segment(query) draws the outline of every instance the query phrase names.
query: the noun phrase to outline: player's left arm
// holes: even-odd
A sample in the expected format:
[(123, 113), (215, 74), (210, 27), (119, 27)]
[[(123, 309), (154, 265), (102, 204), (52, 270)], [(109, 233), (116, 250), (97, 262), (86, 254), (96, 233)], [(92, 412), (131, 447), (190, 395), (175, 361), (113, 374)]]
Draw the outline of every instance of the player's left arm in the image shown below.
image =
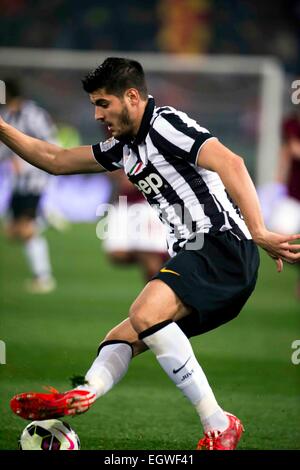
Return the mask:
[(292, 264), (300, 260), (300, 244), (291, 244), (290, 242), (300, 239), (300, 234), (287, 236), (268, 231), (265, 226), (256, 190), (242, 158), (234, 153), (216, 139), (210, 139), (200, 148), (197, 158), (197, 164), (201, 167), (218, 173), (226, 189), (232, 198), (239, 207), (254, 241), (260, 246), (267, 251), (270, 256), (276, 260), (278, 272), (282, 271), (282, 259)]

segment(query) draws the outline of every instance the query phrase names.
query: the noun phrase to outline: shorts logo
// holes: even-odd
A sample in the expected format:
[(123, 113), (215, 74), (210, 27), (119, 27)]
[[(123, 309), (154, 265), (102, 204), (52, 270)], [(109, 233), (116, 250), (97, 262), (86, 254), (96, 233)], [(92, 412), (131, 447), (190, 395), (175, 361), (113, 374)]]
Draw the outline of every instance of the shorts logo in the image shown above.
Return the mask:
[(150, 173), (149, 176), (145, 177), (145, 179), (141, 179), (136, 185), (137, 186), (139, 190), (146, 194), (149, 194), (153, 192), (156, 194), (160, 194), (159, 187), (160, 189), (163, 185), (163, 181), (160, 177), (160, 176), (154, 173)]
[(167, 268), (163, 268), (159, 270), (161, 271), (159, 272), (166, 273), (170, 273), (175, 275), (180, 276), (180, 274), (172, 270), (166, 269)]

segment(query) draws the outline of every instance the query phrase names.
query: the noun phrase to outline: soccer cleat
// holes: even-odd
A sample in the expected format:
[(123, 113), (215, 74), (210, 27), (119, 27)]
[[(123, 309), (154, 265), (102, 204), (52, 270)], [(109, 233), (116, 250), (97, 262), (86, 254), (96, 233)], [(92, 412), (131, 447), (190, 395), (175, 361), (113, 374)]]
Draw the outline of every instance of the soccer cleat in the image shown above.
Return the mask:
[(240, 420), (235, 416), (231, 414), (226, 412), (226, 414), (229, 420), (229, 424), (227, 428), (223, 432), (213, 430), (205, 433), (205, 437), (200, 440), (197, 446), (197, 450), (234, 450), (237, 446), (243, 432), (244, 428)]
[(87, 411), (96, 399), (96, 395), (88, 391), (74, 389), (61, 394), (53, 388), (50, 388), (51, 393), (40, 393), (32, 392), (19, 394), (13, 397), (10, 403), (11, 410), (22, 418), (30, 420), (42, 420), (79, 414)]
[(54, 290), (56, 289), (56, 282), (54, 278), (50, 277), (48, 278), (37, 278), (26, 281), (25, 286), (26, 291), (31, 294), (45, 294), (50, 293)]

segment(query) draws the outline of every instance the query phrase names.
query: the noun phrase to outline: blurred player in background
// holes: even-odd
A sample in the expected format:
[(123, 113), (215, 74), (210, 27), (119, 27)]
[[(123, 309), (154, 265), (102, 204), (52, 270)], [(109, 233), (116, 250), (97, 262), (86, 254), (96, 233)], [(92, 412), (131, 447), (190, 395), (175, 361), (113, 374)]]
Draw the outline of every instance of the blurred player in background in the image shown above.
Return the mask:
[(82, 84), (95, 108), (95, 118), (106, 125), (113, 137), (92, 146), (83, 146), (67, 150), (29, 137), (19, 132), (0, 118), (0, 139), (26, 160), (54, 174), (114, 171), (123, 168), (131, 182), (138, 186), (168, 228), (168, 249), (171, 257), (141, 292), (131, 306), (128, 317), (109, 332), (99, 347), (98, 354), (85, 377), (85, 383), (63, 394), (53, 390), (49, 393), (22, 393), (12, 399), (11, 408), (18, 415), (26, 419), (41, 419), (78, 414), (88, 410), (95, 400), (109, 391), (123, 378), (133, 357), (149, 349), (173, 383), (195, 408), (205, 434), (196, 447), (201, 450), (232, 450), (236, 448), (243, 432), (242, 422), (219, 405), (188, 338), (199, 335), (218, 327), (236, 317), (255, 289), (259, 264), (258, 244), (275, 260), (279, 273), (283, 267), (283, 261), (300, 262), (299, 244), (292, 244), (300, 235), (281, 236), (266, 229), (255, 189), (242, 159), (227, 148), (207, 130), (184, 113), (169, 106), (156, 107), (154, 98), (148, 95), (143, 68), (138, 62), (122, 58), (110, 57), (86, 77)]
[[(49, 253), (48, 243), (45, 237), (41, 234), (37, 219), (40, 200), (49, 180), (49, 174), (29, 164), (13, 153), (5, 146), (0, 143), (0, 160), (10, 159), (12, 175), (12, 192), (8, 209), (8, 219), (6, 227), (6, 234), (10, 239), (22, 242), (28, 262), (32, 277), (26, 284), (27, 291), (33, 293), (49, 293), (55, 288), (56, 283), (53, 276)], [(6, 121), (22, 131), (33, 137), (42, 139), (52, 143), (56, 142), (55, 134), (56, 130), (54, 124), (46, 111), (33, 102), (22, 97), (20, 83), (16, 80), (8, 78), (4, 80), (6, 87), (6, 104), (1, 110), (1, 114), (5, 117)]]
[(166, 239), (166, 233), (162, 224), (139, 190), (131, 183), (122, 171), (117, 171), (112, 174), (113, 194), (111, 199), (114, 205), (108, 214), (107, 225), (107, 233), (103, 243), (103, 247), (112, 262), (126, 265), (134, 263), (138, 264), (141, 268), (143, 272), (146, 283), (158, 272), (162, 265), (168, 258)]
[[(286, 194), (279, 198), (275, 204), (271, 213), (270, 219), (268, 224), (270, 229), (285, 234), (300, 232), (300, 110), (286, 117), (282, 126), (282, 145), (278, 169), (277, 182), (286, 187)], [(296, 290), (296, 294), (300, 301), (300, 267), (297, 266), (299, 273)]]

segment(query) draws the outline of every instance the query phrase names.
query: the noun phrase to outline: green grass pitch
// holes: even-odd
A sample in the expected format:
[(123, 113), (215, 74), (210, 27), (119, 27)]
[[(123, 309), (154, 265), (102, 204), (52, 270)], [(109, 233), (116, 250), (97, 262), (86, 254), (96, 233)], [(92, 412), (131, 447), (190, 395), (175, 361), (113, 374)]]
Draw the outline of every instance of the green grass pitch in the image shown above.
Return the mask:
[[(27, 422), (14, 415), (9, 409), (9, 400), (14, 394), (26, 391), (42, 391), (42, 385), (51, 385), (62, 391), (70, 388), (69, 377), (86, 371), (95, 355), (98, 344), (108, 330), (126, 317), (129, 306), (142, 287), (142, 279), (137, 267), (118, 268), (109, 264), (96, 237), (95, 224), (78, 224), (62, 235), (51, 231), (47, 231), (58, 287), (55, 292), (47, 295), (29, 295), (23, 289), (23, 283), (28, 273), (21, 247), (10, 243), (0, 236), (1, 258), (0, 339), (6, 342), (6, 364), (0, 366), (0, 449), (17, 449), (19, 435)], [(244, 310), (237, 319), (215, 331), (193, 339), (192, 345), (221, 405), (241, 418), (246, 430), (238, 449), (300, 449), (300, 367), (291, 363), (292, 342), (300, 337), (300, 307), (294, 296), (294, 286), (297, 273), (294, 267), (286, 266), (282, 274), (277, 273), (273, 261), (262, 252), (262, 262), (257, 289)], [(88, 413), (68, 420), (81, 438), (82, 449), (91, 450), (109, 449), (182, 450), (194, 449), (202, 433), (198, 418), (193, 409), (160, 368), (152, 354), (148, 352), (134, 359), (126, 377), (110, 393), (98, 400)]]

